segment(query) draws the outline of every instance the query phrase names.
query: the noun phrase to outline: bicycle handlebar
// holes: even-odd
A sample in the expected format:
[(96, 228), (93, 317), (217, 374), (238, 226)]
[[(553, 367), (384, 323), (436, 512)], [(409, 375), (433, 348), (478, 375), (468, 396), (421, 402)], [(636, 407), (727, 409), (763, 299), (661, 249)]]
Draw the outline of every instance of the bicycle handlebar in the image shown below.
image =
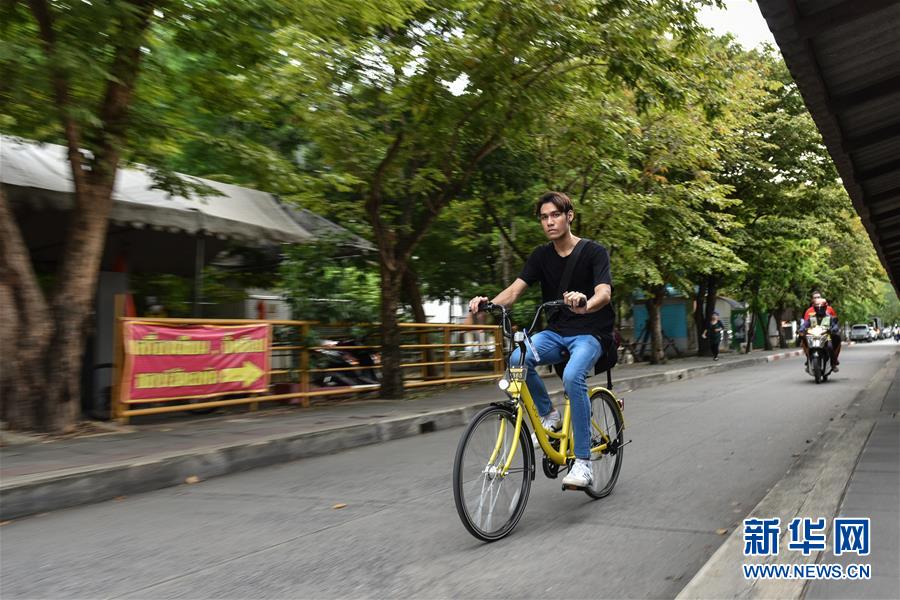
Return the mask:
[[(502, 305), (492, 303), (488, 301), (481, 301), (476, 312), (491, 312), (500, 308), (506, 311), (506, 307)], [(546, 308), (566, 307), (570, 306), (564, 300), (560, 299), (546, 302), (540, 305), (539, 310)], [(586, 299), (581, 299), (577, 306), (582, 307), (586, 306)]]
[[(510, 317), (510, 312), (507, 307), (501, 304), (494, 304), (488, 301), (481, 301), (478, 305), (476, 312), (489, 312), (500, 311), (501, 315), (501, 327), (504, 338), (512, 341), (513, 337), (512, 325)], [(533, 331), (539, 319), (541, 312), (547, 308), (555, 308), (570, 307), (570, 305), (563, 300), (559, 299), (543, 303), (537, 308), (530, 328), (525, 331)], [(520, 361), (524, 361), (525, 355), (525, 342), (523, 338), (516, 343), (521, 351)], [(512, 350), (508, 352), (505, 351), (507, 363), (511, 355)], [(577, 306), (582, 307), (586, 305), (586, 300), (582, 300)]]
[(481, 301), (479, 304), (476, 312), (483, 312), (487, 311), (489, 312), (495, 309), (495, 305), (488, 301)]

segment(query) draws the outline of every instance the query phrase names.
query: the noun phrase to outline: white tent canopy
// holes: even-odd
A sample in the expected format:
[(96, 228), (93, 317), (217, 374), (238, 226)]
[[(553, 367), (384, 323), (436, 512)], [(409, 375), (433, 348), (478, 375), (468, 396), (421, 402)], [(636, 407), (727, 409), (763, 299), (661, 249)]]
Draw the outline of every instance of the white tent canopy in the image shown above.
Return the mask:
[[(194, 234), (201, 232), (224, 239), (266, 244), (310, 242), (316, 236), (298, 223), (272, 194), (251, 189), (188, 176), (181, 176), (214, 189), (222, 195), (189, 198), (174, 196), (153, 187), (155, 183), (144, 168), (120, 168), (117, 174), (111, 220), (115, 224), (137, 229), (148, 228), (164, 231)], [(0, 136), (0, 180), (12, 202), (25, 201), (35, 210), (70, 210), (74, 202), (71, 169), (64, 146), (41, 144), (8, 136)]]

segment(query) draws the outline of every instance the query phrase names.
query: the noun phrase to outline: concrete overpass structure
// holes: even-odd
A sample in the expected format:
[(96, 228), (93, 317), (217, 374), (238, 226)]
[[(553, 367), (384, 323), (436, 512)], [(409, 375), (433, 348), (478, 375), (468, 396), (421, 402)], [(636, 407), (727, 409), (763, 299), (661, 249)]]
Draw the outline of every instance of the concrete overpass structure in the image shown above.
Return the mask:
[(895, 289), (900, 293), (900, 0), (757, 0), (760, 8), (825, 142), (847, 190)]

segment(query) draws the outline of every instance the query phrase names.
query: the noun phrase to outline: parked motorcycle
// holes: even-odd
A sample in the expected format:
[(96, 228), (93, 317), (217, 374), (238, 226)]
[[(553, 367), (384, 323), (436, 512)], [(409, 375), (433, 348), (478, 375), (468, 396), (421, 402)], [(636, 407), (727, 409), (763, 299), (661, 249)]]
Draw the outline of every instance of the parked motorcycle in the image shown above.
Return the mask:
[(322, 340), (322, 346), (328, 346), (314, 351), (313, 361), (317, 369), (336, 369), (332, 371), (317, 372), (313, 380), (318, 385), (326, 387), (366, 385), (377, 385), (380, 380), (380, 371), (377, 367), (380, 362), (380, 358), (378, 354), (369, 349), (354, 347), (364, 345), (360, 340), (354, 339), (339, 340)]
[(380, 361), (380, 354), (372, 349), (360, 347), (366, 345), (365, 341), (358, 338), (352, 338), (344, 340), (338, 342), (335, 347), (341, 348), (345, 355), (347, 362), (357, 367), (353, 373), (360, 383), (372, 385), (379, 384), (381, 380)]
[(811, 327), (806, 333), (806, 337), (808, 350), (808, 356), (807, 371), (815, 380), (817, 384), (823, 381), (827, 381), (828, 376), (832, 373), (832, 367), (831, 352), (829, 345), (831, 339), (830, 332), (827, 328), (820, 326)]

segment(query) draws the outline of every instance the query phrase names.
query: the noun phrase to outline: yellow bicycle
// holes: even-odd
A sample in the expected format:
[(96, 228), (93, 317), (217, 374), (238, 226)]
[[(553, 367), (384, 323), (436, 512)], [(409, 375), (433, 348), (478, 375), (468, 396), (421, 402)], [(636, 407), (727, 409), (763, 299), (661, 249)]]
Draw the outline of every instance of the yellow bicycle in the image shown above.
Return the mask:
[[(469, 423), (459, 442), (453, 467), (453, 485), (456, 508), (464, 526), (475, 537), (484, 541), (496, 541), (508, 535), (518, 523), (524, 511), (536, 470), (534, 448), (526, 419), (533, 429), (538, 443), (544, 454), (542, 461), (543, 472), (548, 478), (556, 479), (561, 468), (570, 469), (574, 461), (572, 425), (569, 398), (564, 398), (560, 431), (543, 429), (535, 403), (525, 383), (526, 369), (524, 365), (526, 344), (531, 342), (524, 331), (513, 332), (508, 311), (503, 306), (483, 303), (480, 309), (499, 313), (505, 341), (506, 374), (499, 384), (507, 397), (504, 401), (493, 403), (476, 414)], [(622, 465), (624, 420), (622, 403), (608, 388), (594, 387), (589, 390), (591, 409), (591, 460), (593, 481), (590, 487), (580, 489), (595, 499), (608, 496), (615, 485)], [(566, 306), (561, 300), (544, 303), (536, 310), (532, 330), (544, 308)], [(521, 350), (517, 366), (509, 364), (514, 346)]]

